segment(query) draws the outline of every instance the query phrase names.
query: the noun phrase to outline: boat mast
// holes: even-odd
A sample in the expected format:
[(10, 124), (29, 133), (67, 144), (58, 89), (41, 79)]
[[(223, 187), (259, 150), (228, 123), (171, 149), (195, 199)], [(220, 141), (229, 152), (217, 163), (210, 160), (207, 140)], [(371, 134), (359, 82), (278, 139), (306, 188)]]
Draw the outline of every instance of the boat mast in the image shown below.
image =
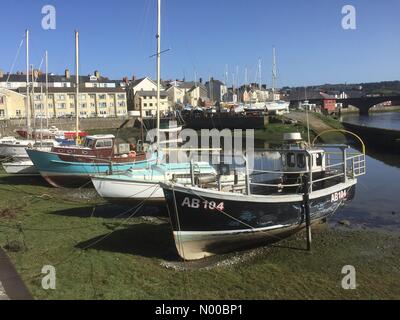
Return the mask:
[(27, 136), (25, 137), (29, 138), (30, 132), (31, 123), (30, 120), (30, 96), (29, 77), (29, 66), (30, 68), (29, 61), (29, 31), (27, 28), (26, 33), (26, 116)]
[(157, 42), (157, 145), (159, 148), (160, 142), (160, 79), (161, 75), (160, 66), (161, 59), (160, 55), (161, 39), (161, 0), (157, 0), (157, 36), (156, 34)]
[(75, 57), (76, 77), (76, 92), (75, 103), (76, 123), (76, 145), (79, 145), (79, 105), (78, 107), (79, 99), (79, 32), (75, 30)]
[(273, 63), (272, 80), (272, 87), (273, 101), (275, 101), (275, 97), (276, 79), (277, 75), (276, 64), (276, 54), (275, 47), (273, 47)]
[(46, 122), (46, 128), (50, 127), (49, 126), (49, 121), (48, 104), (48, 52), (46, 49), (45, 54), (45, 58), (46, 78), (45, 96), (45, 104)]
[[(34, 99), (35, 90), (34, 85), (35, 87), (34, 71), (34, 67), (32, 63), (31, 68), (31, 83), (32, 89), (30, 94), (31, 102), (31, 106), (32, 112), (31, 116), (33, 117), (33, 123), (34, 131), (36, 131), (36, 113)], [(35, 141), (36, 139), (36, 133), (35, 135)]]

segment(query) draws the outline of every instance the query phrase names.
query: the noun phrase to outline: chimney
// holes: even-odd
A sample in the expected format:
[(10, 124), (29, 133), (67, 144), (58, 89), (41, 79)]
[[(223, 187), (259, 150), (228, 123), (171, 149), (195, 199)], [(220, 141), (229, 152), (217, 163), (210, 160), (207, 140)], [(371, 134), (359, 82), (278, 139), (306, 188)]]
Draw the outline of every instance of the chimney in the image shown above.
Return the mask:
[(3, 78), (4, 74), (4, 71), (0, 69), (0, 78)]
[(65, 77), (66, 79), (70, 79), (70, 73), (69, 69), (65, 69)]
[(100, 72), (96, 70), (94, 73), (94, 74), (98, 80), (100, 77)]
[(136, 79), (135, 75), (132, 76), (132, 81), (135, 81)]
[(128, 84), (128, 77), (124, 77), (123, 80), (124, 83), (127, 84)]

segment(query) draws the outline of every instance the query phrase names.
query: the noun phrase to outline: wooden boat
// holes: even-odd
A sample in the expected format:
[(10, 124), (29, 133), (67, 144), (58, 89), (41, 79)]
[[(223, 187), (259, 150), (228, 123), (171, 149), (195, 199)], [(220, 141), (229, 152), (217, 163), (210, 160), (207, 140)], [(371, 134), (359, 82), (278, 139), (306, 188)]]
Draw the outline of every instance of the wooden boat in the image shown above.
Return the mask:
[(148, 160), (144, 152), (138, 152), (131, 150), (124, 154), (115, 154), (114, 149), (115, 137), (112, 135), (93, 135), (85, 138), (82, 146), (62, 146), (54, 147), (51, 152), (26, 149), (29, 157), (40, 173), (50, 184), (56, 187), (79, 187), (90, 182), (91, 176), (101, 174), (106, 174), (124, 172), (132, 168), (145, 168), (154, 163), (157, 158), (157, 154), (152, 154)]
[[(280, 150), (273, 150), (280, 153), (282, 161), (281, 171), (246, 170), (246, 184), (236, 183), (221, 188), (218, 181), (200, 186), (194, 182), (190, 187), (172, 182), (161, 183), (167, 203), (174, 239), (179, 255), (186, 260), (200, 259), (212, 255), (231, 251), (255, 245), (278, 241), (304, 228), (308, 220), (310, 225), (331, 216), (343, 205), (354, 198), (358, 176), (365, 174), (365, 155), (361, 154), (347, 156), (347, 146), (333, 145), (317, 147), (305, 146), (299, 143), (294, 145), (289, 145)], [(268, 175), (278, 175), (279, 179), (267, 180)], [(260, 182), (259, 175), (266, 180)], [(335, 148), (335, 152), (329, 151)]]

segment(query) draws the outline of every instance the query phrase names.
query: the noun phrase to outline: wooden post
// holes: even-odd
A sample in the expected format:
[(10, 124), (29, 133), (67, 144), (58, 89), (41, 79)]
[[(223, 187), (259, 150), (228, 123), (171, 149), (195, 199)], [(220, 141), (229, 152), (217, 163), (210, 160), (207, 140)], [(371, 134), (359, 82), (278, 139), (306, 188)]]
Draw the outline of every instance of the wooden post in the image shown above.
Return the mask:
[(307, 243), (307, 251), (311, 251), (312, 234), (311, 227), (310, 209), (309, 198), (309, 178), (308, 181), (306, 179), (304, 186), (303, 204), (305, 212), (306, 231)]

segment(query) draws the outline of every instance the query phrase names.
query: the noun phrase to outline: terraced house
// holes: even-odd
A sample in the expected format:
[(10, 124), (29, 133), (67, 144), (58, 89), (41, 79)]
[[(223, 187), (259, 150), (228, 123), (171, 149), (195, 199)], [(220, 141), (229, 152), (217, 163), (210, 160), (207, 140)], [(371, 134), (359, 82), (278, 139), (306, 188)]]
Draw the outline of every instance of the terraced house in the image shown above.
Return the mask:
[[(79, 77), (79, 112), (81, 117), (120, 117), (127, 116), (128, 112), (127, 107), (126, 82), (113, 80), (101, 76), (97, 70), (93, 75)], [(33, 76), (34, 80), (33, 91), (31, 85), (30, 89), (31, 113), (34, 117), (70, 117), (75, 116), (76, 90), (75, 78), (67, 69), (63, 76), (48, 74), (48, 95), (45, 94), (46, 90), (46, 76), (35, 70)], [(20, 73), (9, 75), (0, 72), (0, 89), (3, 93), (6, 92), (14, 98), (2, 99), (4, 111), (2, 114), (4, 119), (13, 118), (21, 118), (25, 117), (26, 78), (26, 74)], [(21, 96), (24, 102), (24, 106), (21, 106)], [(10, 103), (15, 100), (19, 102)]]

